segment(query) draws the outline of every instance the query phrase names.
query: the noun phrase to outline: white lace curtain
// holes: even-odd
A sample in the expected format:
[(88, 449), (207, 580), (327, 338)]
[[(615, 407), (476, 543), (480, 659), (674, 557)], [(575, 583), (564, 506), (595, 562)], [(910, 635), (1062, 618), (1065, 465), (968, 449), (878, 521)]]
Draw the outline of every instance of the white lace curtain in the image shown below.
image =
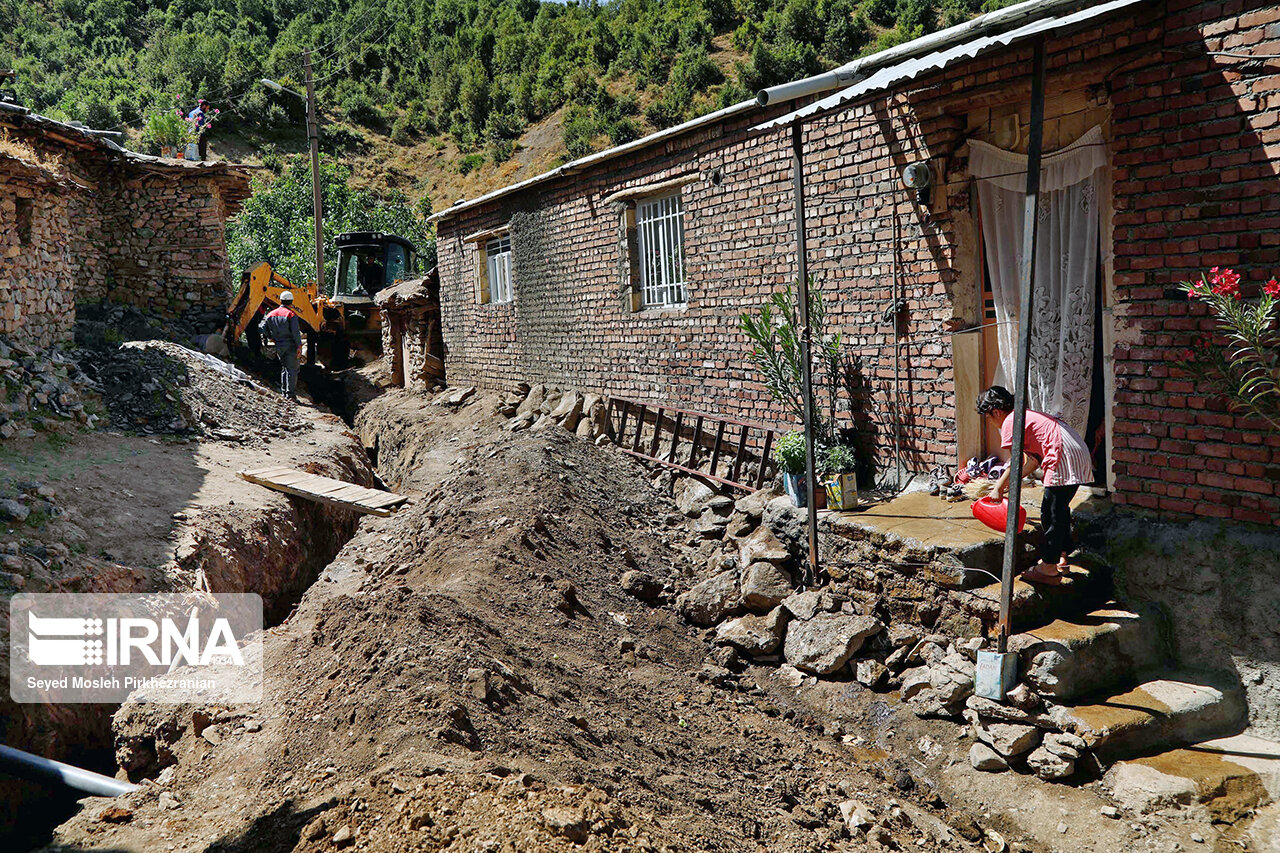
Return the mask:
[[(1039, 226), (1028, 389), (1030, 408), (1059, 416), (1080, 433), (1085, 435), (1093, 379), (1094, 329), (1099, 243), (1099, 183), (1106, 156), (1101, 129), (1096, 126), (1071, 145), (1043, 157), (1038, 214)], [(999, 359), (996, 382), (1012, 389), (1016, 371), (1024, 221), (1027, 157), (977, 141), (970, 141), (970, 172), (977, 181), (980, 222), (996, 310)]]

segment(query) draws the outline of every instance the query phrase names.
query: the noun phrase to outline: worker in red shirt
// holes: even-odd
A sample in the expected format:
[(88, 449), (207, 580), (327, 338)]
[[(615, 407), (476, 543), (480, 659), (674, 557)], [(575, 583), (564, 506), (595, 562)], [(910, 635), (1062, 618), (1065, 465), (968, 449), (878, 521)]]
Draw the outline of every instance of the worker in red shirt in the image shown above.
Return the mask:
[(297, 401), (296, 384), (299, 367), (299, 350), (303, 343), (298, 316), (292, 307), (293, 295), (289, 290), (280, 295), (281, 306), (266, 315), (261, 324), (263, 335), (273, 341), (277, 357), (281, 365), (281, 390), (285, 397), (293, 401)]

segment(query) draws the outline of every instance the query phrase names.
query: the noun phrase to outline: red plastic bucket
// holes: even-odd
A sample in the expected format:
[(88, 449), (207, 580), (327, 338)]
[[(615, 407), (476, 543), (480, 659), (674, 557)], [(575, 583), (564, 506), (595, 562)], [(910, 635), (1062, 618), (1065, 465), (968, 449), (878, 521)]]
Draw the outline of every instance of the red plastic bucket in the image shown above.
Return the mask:
[[(1008, 499), (997, 501), (990, 496), (980, 498), (972, 504), (972, 515), (990, 528), (1001, 533), (1005, 532), (1008, 514)], [(1019, 506), (1017, 531), (1021, 532), (1025, 526), (1027, 518), (1026, 508)]]

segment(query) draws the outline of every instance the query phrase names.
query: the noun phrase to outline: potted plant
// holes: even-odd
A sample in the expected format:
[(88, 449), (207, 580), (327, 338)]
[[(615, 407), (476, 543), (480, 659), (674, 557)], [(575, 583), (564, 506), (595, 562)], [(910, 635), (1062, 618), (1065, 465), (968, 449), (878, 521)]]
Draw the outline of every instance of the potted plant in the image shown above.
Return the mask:
[(175, 150), (187, 142), (188, 127), (180, 112), (175, 110), (163, 110), (148, 117), (143, 135), (144, 141), (154, 150), (158, 149), (162, 157), (173, 157)]
[(825, 479), (823, 484), (827, 498), (828, 509), (843, 511), (855, 509), (859, 503), (856, 469), (858, 462), (854, 449), (850, 445), (837, 443), (826, 449), (821, 466)]
[(807, 506), (807, 496), (805, 443), (803, 431), (792, 431), (783, 435), (774, 446), (773, 457), (783, 477), (785, 491), (796, 507)]

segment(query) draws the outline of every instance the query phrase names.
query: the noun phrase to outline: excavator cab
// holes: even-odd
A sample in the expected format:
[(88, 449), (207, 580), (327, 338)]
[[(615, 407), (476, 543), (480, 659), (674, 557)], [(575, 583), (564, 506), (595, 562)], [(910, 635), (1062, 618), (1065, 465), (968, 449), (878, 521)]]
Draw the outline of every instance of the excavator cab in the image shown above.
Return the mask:
[(381, 232), (359, 231), (339, 234), (335, 241), (337, 252), (337, 272), (325, 314), (329, 324), (342, 329), (334, 361), (345, 364), (348, 344), (363, 345), (375, 352), (381, 347), (381, 324), (374, 300), (377, 292), (415, 274), (418, 262), (416, 248), (411, 242), (399, 236)]
[(373, 307), (375, 293), (416, 274), (417, 255), (415, 246), (403, 237), (379, 232), (349, 232), (338, 235), (336, 242), (338, 257), (336, 278), (330, 301), (352, 307)]

